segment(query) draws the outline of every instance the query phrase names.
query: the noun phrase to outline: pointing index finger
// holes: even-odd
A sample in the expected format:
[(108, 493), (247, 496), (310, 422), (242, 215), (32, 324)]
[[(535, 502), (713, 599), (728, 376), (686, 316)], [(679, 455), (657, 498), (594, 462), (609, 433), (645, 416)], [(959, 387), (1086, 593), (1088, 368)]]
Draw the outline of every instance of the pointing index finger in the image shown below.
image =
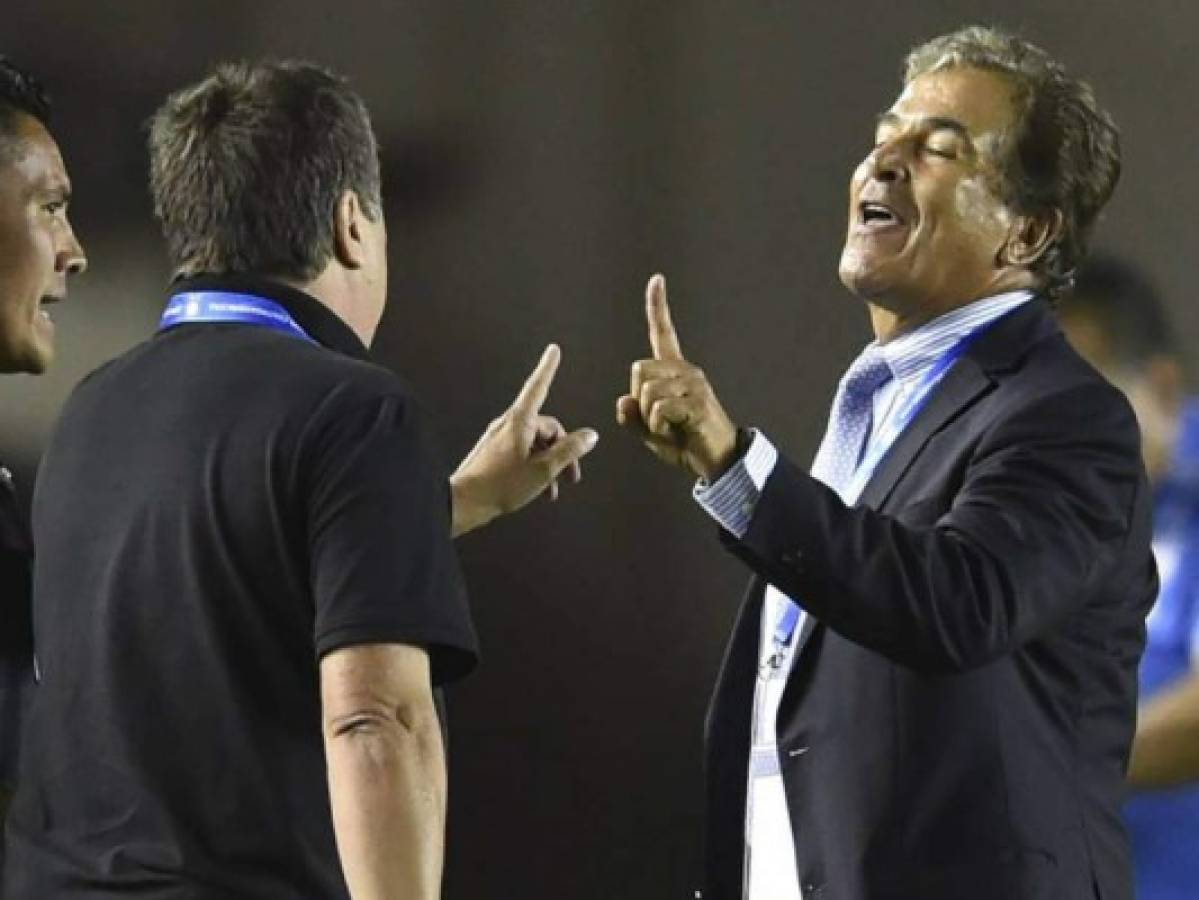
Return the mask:
[(648, 283), (646, 294), (646, 309), (649, 331), (649, 338), (654, 358), (660, 360), (683, 360), (683, 356), (677, 333), (672, 321), (666, 295), (665, 278), (660, 274), (655, 274)]
[(558, 344), (551, 344), (546, 347), (537, 365), (522, 387), (513, 404), (513, 409), (519, 413), (533, 417), (539, 412), (547, 397), (560, 362), (561, 352)]

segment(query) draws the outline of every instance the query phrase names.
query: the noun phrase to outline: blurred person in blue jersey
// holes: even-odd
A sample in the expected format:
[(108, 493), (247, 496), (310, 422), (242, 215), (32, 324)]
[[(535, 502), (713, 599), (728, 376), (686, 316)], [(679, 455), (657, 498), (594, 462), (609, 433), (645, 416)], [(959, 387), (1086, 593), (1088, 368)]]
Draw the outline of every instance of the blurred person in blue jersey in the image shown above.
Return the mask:
[[(0, 56), (0, 372), (41, 374), (54, 357), (54, 326), (46, 305), (66, 298), (68, 276), (82, 271), (87, 263), (67, 217), (71, 186), (60, 151), (48, 128), (50, 105), (45, 92), (33, 77)], [(30, 618), (30, 584), (31, 542), (9, 470), (0, 465), (0, 823), (15, 781), (21, 720), (33, 679), (32, 632)]]
[(1146, 468), (1154, 485), (1154, 548), (1161, 580), (1160, 594), (1147, 622), (1147, 644), (1140, 668), (1140, 708), (1128, 776), (1135, 793), (1124, 810), (1132, 841), (1140, 900), (1183, 900), (1199, 893), (1199, 727), (1199, 398), (1187, 393), (1183, 359), (1174, 340), (1160, 296), (1150, 279), (1135, 266), (1110, 256), (1097, 258), (1081, 272), (1074, 294), (1062, 304), (1061, 318), (1066, 334), (1079, 351), (1129, 397), (1141, 427)]

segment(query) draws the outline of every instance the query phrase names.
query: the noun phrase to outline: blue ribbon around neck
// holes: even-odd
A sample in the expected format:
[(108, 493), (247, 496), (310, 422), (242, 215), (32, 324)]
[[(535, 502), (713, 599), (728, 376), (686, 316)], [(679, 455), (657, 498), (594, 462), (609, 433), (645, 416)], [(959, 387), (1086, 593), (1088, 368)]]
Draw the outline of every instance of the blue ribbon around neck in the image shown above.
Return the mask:
[(237, 323), (272, 329), (312, 343), (317, 343), (294, 319), (282, 305), (262, 297), (250, 294), (215, 291), (187, 291), (173, 295), (161, 317), (158, 330), (163, 331), (179, 325), (193, 323)]

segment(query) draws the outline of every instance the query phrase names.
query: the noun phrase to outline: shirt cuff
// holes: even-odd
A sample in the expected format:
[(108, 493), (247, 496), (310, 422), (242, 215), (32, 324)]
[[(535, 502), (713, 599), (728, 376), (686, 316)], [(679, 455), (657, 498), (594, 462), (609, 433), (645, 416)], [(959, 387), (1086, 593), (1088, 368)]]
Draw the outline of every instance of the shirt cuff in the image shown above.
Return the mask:
[(700, 506), (726, 530), (739, 539), (743, 537), (749, 526), (765, 483), (777, 463), (778, 453), (773, 444), (756, 428), (747, 453), (715, 482), (710, 484), (702, 480), (698, 481), (693, 488), (693, 496)]

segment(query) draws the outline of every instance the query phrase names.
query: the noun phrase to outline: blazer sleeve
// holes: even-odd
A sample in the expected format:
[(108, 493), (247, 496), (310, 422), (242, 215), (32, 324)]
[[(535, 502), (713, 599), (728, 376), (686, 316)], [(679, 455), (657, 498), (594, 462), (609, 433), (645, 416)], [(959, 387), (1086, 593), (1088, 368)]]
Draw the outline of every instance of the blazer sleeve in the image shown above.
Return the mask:
[(981, 666), (1043, 635), (1084, 605), (1094, 581), (1110, 575), (1112, 561), (1124, 552), (1139, 492), (1146, 491), (1139, 455), (1139, 434), (1129, 406), (1106, 385), (1087, 384), (1029, 402), (1018, 412), (992, 424), (975, 447), (949, 509), (930, 525), (912, 524), (919, 517), (885, 514), (863, 507), (847, 508), (835, 493), (781, 457), (767, 482), (747, 532), (740, 541), (725, 532), (723, 539), (738, 557), (835, 632), (909, 667), (929, 671), (962, 670)]

